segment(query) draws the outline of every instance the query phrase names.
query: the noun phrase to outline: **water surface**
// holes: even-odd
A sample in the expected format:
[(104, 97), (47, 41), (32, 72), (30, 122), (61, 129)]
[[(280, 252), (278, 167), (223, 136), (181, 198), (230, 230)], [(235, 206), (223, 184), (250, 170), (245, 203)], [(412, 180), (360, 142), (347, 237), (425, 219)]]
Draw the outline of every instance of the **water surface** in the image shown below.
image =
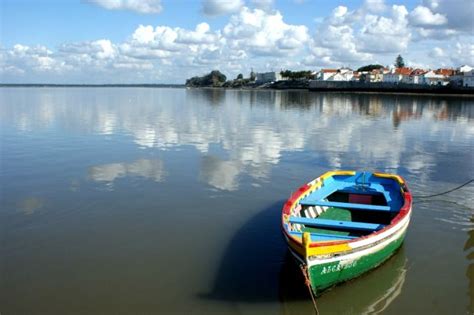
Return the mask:
[[(281, 205), (293, 190), (328, 170), (343, 169), (395, 172), (405, 177), (414, 195), (425, 195), (447, 190), (474, 177), (474, 103), (472, 99), (461, 98), (295, 92), (120, 88), (2, 88), (0, 92), (0, 314), (312, 314), (312, 304), (299, 271), (288, 254), (278, 226)], [(391, 260), (372, 272), (331, 290), (317, 299), (321, 314), (466, 314), (474, 312), (474, 189), (470, 186), (446, 196), (425, 200), (415, 199), (413, 218), (404, 245)]]

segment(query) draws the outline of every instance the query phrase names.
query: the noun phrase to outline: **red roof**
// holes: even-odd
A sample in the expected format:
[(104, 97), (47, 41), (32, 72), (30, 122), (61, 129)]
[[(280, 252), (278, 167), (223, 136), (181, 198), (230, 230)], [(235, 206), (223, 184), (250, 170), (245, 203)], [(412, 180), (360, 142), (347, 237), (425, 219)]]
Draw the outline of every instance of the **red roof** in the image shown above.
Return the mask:
[(321, 69), (321, 72), (326, 73), (335, 73), (339, 71), (336, 69)]
[(410, 75), (414, 76), (415, 75), (422, 75), (426, 73), (427, 73), (427, 71), (422, 69), (416, 69), (412, 71)]
[(450, 76), (454, 75), (455, 71), (454, 69), (445, 69), (441, 68), (439, 69), (438, 69), (434, 71), (436, 75), (437, 74), (446, 76)]
[(406, 67), (402, 67), (400, 68), (396, 68), (395, 71), (396, 74), (406, 75), (410, 75), (412, 73), (413, 69), (411, 68)]

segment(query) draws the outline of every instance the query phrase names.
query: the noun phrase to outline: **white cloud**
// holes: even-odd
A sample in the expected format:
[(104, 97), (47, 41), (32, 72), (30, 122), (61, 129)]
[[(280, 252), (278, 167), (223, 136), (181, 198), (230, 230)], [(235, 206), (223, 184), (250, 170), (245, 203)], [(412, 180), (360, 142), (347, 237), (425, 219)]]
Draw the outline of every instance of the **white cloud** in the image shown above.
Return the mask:
[(304, 63), (322, 66), (341, 66), (370, 59), (372, 55), (358, 50), (357, 45), (357, 41), (355, 31), (353, 27), (353, 12), (349, 12), (347, 7), (343, 6), (338, 6), (333, 10), (331, 15), (324, 19), (316, 31), (316, 35), (312, 42), (311, 50), (312, 56), (306, 58)]
[(445, 53), (443, 49), (439, 47), (434, 47), (432, 51), (430, 52), (430, 56), (433, 56), (431, 57), (436, 58), (445, 57)]
[(236, 12), (240, 10), (244, 5), (243, 0), (203, 0), (203, 10), (204, 14), (211, 16), (215, 16), (227, 14)]
[(1, 72), (22, 76), (25, 75), (31, 75), (33, 72), (38, 73), (61, 73), (71, 68), (62, 60), (56, 58), (51, 50), (44, 46), (36, 46), (32, 47), (19, 44), (15, 44), (12, 49), (2, 52), (0, 60), (0, 66)]
[(455, 44), (455, 48), (451, 55), (451, 59), (454, 64), (461, 65), (467, 64), (468, 65), (473, 65), (474, 61), (474, 41), (471, 40), (471, 42), (464, 43), (462, 42), (458, 42)]
[(238, 14), (231, 17), (230, 21), (224, 28), (222, 33), (231, 49), (239, 48), (249, 52), (255, 55), (265, 56), (271, 56), (295, 53), (302, 49), (309, 39), (308, 28), (303, 25), (291, 25), (284, 22), (283, 17), (280, 12), (268, 13), (259, 9), (252, 10), (245, 7)]
[(372, 13), (380, 13), (384, 12), (387, 8), (387, 6), (384, 1), (385, 0), (365, 0), (363, 7), (363, 10), (365, 10)]
[(474, 21), (473, 17), (474, 7), (474, 2), (471, 0), (425, 0), (424, 3), (425, 6), (431, 9), (434, 14), (439, 14), (447, 18), (447, 23), (446, 27), (455, 30), (465, 32), (472, 36), (472, 33), (474, 29)]
[(443, 15), (439, 13), (433, 13), (429, 8), (422, 6), (418, 6), (409, 14), (411, 24), (415, 26), (438, 26), (443, 25), (447, 23), (447, 18)]
[(411, 38), (411, 33), (409, 28), (407, 19), (408, 13), (407, 9), (403, 6), (394, 5), (391, 9), (390, 16), (385, 16), (367, 15), (364, 20), (364, 25), (361, 29), (360, 34), (359, 41), (363, 50), (367, 52), (378, 53), (394, 53), (404, 51), (407, 47)]
[(154, 28), (150, 25), (146, 26), (140, 25), (135, 31), (132, 36), (133, 40), (140, 44), (148, 44), (154, 41), (155, 37)]
[(133, 11), (144, 14), (156, 14), (161, 12), (162, 10), (161, 0), (88, 0), (88, 2), (102, 7), (109, 10), (128, 10)]
[(420, 27), (422, 28), (417, 28), (415, 29), (416, 33), (420, 40), (448, 40), (460, 35), (461, 33), (458, 31), (453, 29), (445, 28), (447, 29), (430, 28), (426, 28)]
[(99, 40), (68, 44), (62, 45), (59, 50), (67, 54), (76, 55), (82, 56), (87, 59), (103, 60), (112, 59), (117, 56), (117, 50), (116, 46), (110, 40), (104, 39)]
[(251, 0), (251, 1), (256, 8), (261, 9), (266, 11), (271, 10), (274, 4), (274, 0)]

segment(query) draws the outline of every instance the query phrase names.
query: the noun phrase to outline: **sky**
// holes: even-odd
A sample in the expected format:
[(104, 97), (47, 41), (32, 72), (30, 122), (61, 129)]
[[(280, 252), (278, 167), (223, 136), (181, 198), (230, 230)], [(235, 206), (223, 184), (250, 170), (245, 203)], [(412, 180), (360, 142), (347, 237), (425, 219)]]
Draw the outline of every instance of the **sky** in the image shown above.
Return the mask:
[(356, 69), (361, 66), (375, 63), (391, 66), (400, 53), (408, 66), (436, 69), (442, 67), (456, 67), (466, 64), (474, 66), (474, 0), (361, 0), (357, 1), (301, 0), (89, 0), (85, 1), (59, 0), (42, 1), (0, 0), (0, 83), (133, 83), (184, 83), (187, 78), (205, 74), (215, 69), (220, 70), (231, 80), (241, 73), (247, 78), (252, 69), (256, 72), (278, 71), (286, 69), (315, 71), (324, 68), (349, 67)]

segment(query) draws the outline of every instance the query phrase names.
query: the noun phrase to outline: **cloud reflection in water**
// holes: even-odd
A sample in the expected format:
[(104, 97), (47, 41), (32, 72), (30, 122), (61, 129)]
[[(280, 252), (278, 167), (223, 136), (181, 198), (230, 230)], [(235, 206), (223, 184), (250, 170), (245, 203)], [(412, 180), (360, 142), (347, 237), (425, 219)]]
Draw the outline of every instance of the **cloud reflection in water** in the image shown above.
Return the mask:
[(128, 176), (134, 176), (143, 177), (158, 182), (164, 181), (166, 174), (164, 170), (163, 161), (156, 159), (140, 159), (130, 163), (113, 163), (94, 166), (89, 169), (89, 175), (92, 180), (99, 182), (113, 183), (116, 179)]
[[(23, 130), (59, 127), (62, 131), (121, 137), (145, 150), (179, 150), (186, 146), (194, 148), (202, 155), (200, 178), (217, 189), (237, 190), (239, 175), (245, 174), (258, 180), (268, 180), (272, 170), (288, 153), (299, 152), (304, 161), (330, 168), (353, 168), (378, 170), (409, 174), (424, 182), (433, 178), (449, 160), (440, 153), (454, 151), (453, 143), (472, 148), (474, 133), (474, 108), (471, 100), (458, 98), (375, 95), (308, 93), (304, 91), (260, 91), (156, 89), (117, 89), (112, 93), (106, 89), (98, 89), (81, 93), (68, 89), (54, 93), (38, 89), (39, 96), (29, 95), (32, 104), (39, 102), (38, 106), (0, 106), (0, 123), (12, 124)], [(111, 163), (93, 171), (91, 177), (103, 182), (113, 182), (116, 178), (131, 175), (148, 177), (135, 172), (131, 164)], [(463, 169), (472, 169), (472, 150), (465, 150), (449, 157)], [(452, 172), (452, 179), (463, 174)], [(209, 164), (218, 165), (210, 172)], [(218, 155), (212, 150), (218, 146)], [(73, 108), (68, 103), (76, 104)]]

